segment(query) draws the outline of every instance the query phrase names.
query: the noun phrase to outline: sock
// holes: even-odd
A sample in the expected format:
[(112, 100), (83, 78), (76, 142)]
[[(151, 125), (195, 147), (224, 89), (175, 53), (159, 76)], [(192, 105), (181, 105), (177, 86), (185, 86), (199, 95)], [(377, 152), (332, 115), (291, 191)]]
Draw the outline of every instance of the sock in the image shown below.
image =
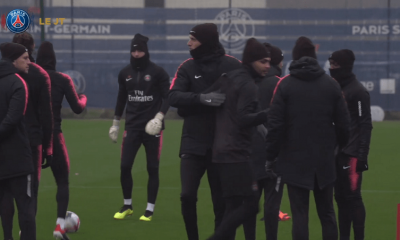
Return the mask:
[(132, 199), (124, 199), (124, 205), (132, 205)]
[(154, 212), (154, 210), (155, 204), (147, 203), (147, 207), (146, 210), (149, 211)]
[(63, 228), (64, 230), (65, 223), (65, 219), (63, 218), (57, 218), (56, 225), (58, 225), (59, 224), (62, 230)]

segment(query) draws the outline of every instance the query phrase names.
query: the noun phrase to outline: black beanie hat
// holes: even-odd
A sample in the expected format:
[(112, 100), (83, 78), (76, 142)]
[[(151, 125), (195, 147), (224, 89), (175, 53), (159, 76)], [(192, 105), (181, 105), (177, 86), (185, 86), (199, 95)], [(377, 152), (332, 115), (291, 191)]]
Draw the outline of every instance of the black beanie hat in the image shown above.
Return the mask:
[(52, 42), (44, 41), (40, 46), (38, 50), (36, 63), (43, 68), (47, 70), (55, 70), (56, 64), (56, 58)]
[(328, 58), (333, 60), (339, 65), (343, 68), (352, 69), (354, 64), (355, 58), (355, 56), (352, 50), (347, 49), (344, 49), (333, 52), (332, 55)]
[(145, 52), (147, 54), (148, 54), (148, 50), (147, 43), (149, 39), (149, 38), (138, 33), (137, 32), (131, 42), (131, 52), (133, 52), (137, 50)]
[(247, 40), (246, 45), (243, 52), (242, 60), (242, 64), (247, 65), (248, 65), (253, 62), (264, 58), (270, 57), (270, 53), (265, 46), (258, 41), (254, 38), (251, 38)]
[(271, 57), (270, 65), (278, 65), (284, 58), (283, 54), (280, 48), (277, 47), (272, 45), (269, 43), (264, 43), (264, 45), (270, 53)]
[(305, 56), (315, 58), (313, 59), (317, 59), (317, 57), (315, 51), (315, 47), (311, 40), (309, 38), (302, 36), (298, 38), (292, 51), (292, 56), (293, 60), (299, 60), (300, 58)]
[(217, 27), (214, 23), (203, 23), (205, 24), (196, 25), (194, 28), (193, 26), (192, 30), (188, 33), (197, 39), (201, 44), (211, 46), (217, 46), (219, 43), (219, 35)]
[(13, 61), (17, 59), (23, 54), (29, 51), (23, 45), (15, 43), (4, 43), (0, 45), (0, 50), (2, 55), (2, 59), (7, 59)]

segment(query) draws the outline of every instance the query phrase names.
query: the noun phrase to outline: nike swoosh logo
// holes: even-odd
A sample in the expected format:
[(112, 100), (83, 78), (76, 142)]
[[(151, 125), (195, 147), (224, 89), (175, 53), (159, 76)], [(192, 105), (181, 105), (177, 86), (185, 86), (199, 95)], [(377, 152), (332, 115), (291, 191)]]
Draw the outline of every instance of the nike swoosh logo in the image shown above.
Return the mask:
[(132, 78), (131, 78), (127, 79), (125, 80), (128, 81), (132, 80)]
[(343, 166), (343, 169), (347, 169), (351, 167), (350, 166)]
[(160, 137), (162, 135), (155, 135), (155, 137)]
[(211, 103), (212, 100), (210, 99), (208, 100), (204, 100), (207, 102)]
[(200, 76), (196, 76), (195, 74), (195, 79), (197, 79), (201, 77), (201, 74)]
[(137, 45), (134, 45), (135, 48)]

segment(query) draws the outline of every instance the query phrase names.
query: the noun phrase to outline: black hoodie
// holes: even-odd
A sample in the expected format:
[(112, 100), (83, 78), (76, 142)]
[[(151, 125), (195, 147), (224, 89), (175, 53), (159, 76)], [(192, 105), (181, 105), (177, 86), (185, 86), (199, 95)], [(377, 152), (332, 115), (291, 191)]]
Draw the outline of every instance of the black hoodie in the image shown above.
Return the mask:
[[(269, 108), (270, 104), (273, 94), (276, 85), (280, 79), (281, 73), (281, 69), (275, 65), (271, 65), (271, 66), (267, 74), (264, 78), (256, 78), (256, 85), (258, 86), (259, 104), (259, 110), (264, 110)], [(253, 134), (251, 148), (252, 149), (251, 160), (252, 166), (257, 180), (267, 177), (265, 169), (266, 150), (265, 147), (265, 135), (261, 133), (257, 131)], [(268, 119), (268, 117), (264, 124), (266, 128)]]
[(16, 75), (17, 70), (10, 61), (0, 60), (0, 180), (28, 174), (33, 172), (33, 166), (31, 152), (29, 144), (28, 135), (25, 129), (24, 118), (27, 106), (28, 98), (28, 90), (25, 82), (17, 73)]
[(280, 80), (274, 93), (268, 115), (267, 156), (267, 161), (272, 161), (278, 157), (277, 164), (277, 171), (282, 175), (282, 179), (285, 183), (310, 190), (314, 189), (316, 178), (318, 185), (321, 189), (334, 182), (336, 178), (335, 169), (334, 149), (336, 145), (345, 146), (348, 140), (350, 120), (345, 101), (338, 83), (326, 74), (315, 59), (310, 57), (303, 57), (296, 61), (293, 61), (289, 69), (291, 74)]
[(56, 60), (54, 51), (53, 46), (50, 42), (43, 42), (39, 48), (38, 52), (37, 63), (42, 67), (43, 67), (50, 77), (51, 83), (51, 92), (52, 108), (54, 119), (54, 131), (61, 132), (61, 113), (62, 103), (65, 95), (65, 97), (74, 113), (78, 114), (82, 112), (86, 106), (87, 100), (86, 96), (82, 94), (77, 94), (75, 90), (74, 84), (71, 78), (66, 74), (56, 71)]

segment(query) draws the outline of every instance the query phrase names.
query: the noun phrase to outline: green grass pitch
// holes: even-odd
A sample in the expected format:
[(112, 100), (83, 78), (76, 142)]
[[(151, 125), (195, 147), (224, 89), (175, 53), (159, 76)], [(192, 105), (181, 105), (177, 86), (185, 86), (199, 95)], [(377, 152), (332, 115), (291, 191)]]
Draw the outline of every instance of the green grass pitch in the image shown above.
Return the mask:
[[(121, 221), (113, 220), (113, 215), (124, 204), (119, 179), (119, 170), (122, 128), (118, 144), (113, 144), (108, 137), (108, 131), (112, 122), (108, 120), (64, 120), (63, 125), (63, 130), (69, 153), (71, 165), (70, 176), (70, 201), (69, 210), (77, 213), (81, 220), (81, 227), (78, 233), (68, 234), (72, 240), (87, 239), (167, 239), (182, 240), (187, 239), (180, 210), (180, 187), (179, 160), (178, 155), (182, 122), (178, 120), (170, 120), (166, 122), (167, 128), (164, 132), (164, 142), (160, 166), (160, 188), (155, 210), (155, 214), (151, 222), (140, 222), (139, 217), (144, 213), (146, 206), (146, 194), (147, 176), (144, 151), (142, 147), (136, 158), (133, 170), (134, 185), (133, 194), (133, 216)], [(400, 122), (374, 123), (370, 156), (370, 170), (364, 174), (363, 195), (367, 211), (366, 234), (366, 240), (388, 240), (395, 239), (396, 231), (396, 219), (397, 205), (400, 201), (400, 186), (399, 182), (400, 158), (399, 144), (400, 140)], [(52, 239), (52, 232), (55, 226), (56, 216), (56, 185), (50, 169), (46, 169), (42, 173), (39, 194), (39, 201), (37, 219), (37, 239), (42, 240)], [(206, 239), (213, 232), (213, 214), (207, 180), (204, 178), (199, 190), (198, 213), (198, 222), (200, 234), (200, 239)], [(321, 229), (315, 208), (314, 199), (310, 197), (310, 219), (309, 224), (311, 240), (321, 240)], [(279, 240), (291, 239), (291, 221), (279, 223)], [(286, 191), (282, 200), (281, 210), (290, 214), (290, 208)], [(265, 239), (263, 222), (258, 221), (257, 232), (258, 239)], [(14, 239), (17, 239), (19, 229), (17, 219), (14, 219)], [(236, 239), (244, 239), (241, 227)], [(261, 218), (260, 212), (257, 218)]]

